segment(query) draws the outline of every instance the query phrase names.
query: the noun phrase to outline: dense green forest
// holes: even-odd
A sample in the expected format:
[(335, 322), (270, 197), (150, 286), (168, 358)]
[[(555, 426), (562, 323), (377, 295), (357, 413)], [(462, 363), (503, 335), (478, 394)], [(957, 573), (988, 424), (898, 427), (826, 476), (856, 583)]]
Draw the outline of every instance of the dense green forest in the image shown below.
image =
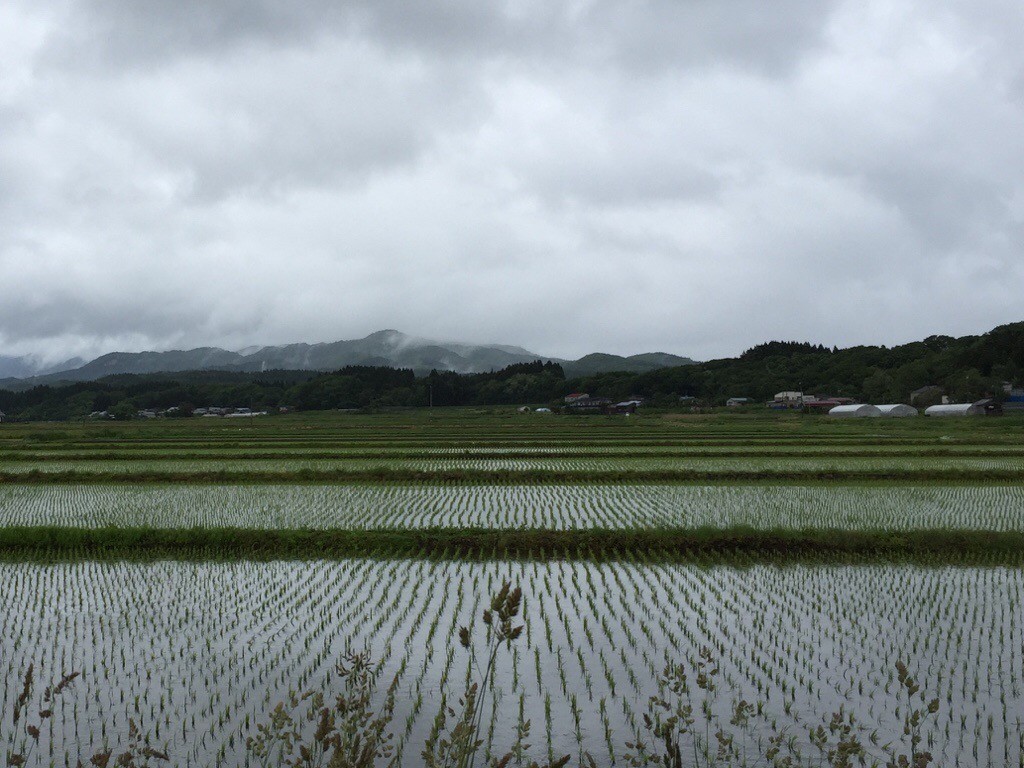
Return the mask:
[(559, 364), (540, 362), (517, 364), (495, 372), (463, 375), (436, 371), (419, 378), (410, 370), (353, 365), (334, 372), (282, 371), (251, 373), (204, 371), (169, 374), (125, 375), (62, 386), (40, 386), (21, 392), (0, 390), (0, 411), (17, 420), (64, 420), (103, 410), (126, 419), (140, 409), (180, 408), (183, 415), (195, 409), (214, 406), (273, 411), (282, 405), (301, 410), (348, 408), (555, 403), (572, 391), (619, 399), (639, 394), (657, 405), (677, 405), (681, 397), (692, 397), (711, 405), (721, 405), (728, 397), (748, 397), (761, 402), (781, 390), (796, 390), (827, 396), (843, 396), (871, 402), (906, 402), (913, 390), (933, 384), (959, 402), (1002, 393), (1002, 382), (1024, 382), (1024, 322), (1001, 326), (981, 336), (960, 337), (932, 336), (922, 341), (890, 348), (867, 346), (838, 349), (803, 343), (771, 341), (748, 350), (738, 357), (638, 373), (607, 373), (567, 380)]

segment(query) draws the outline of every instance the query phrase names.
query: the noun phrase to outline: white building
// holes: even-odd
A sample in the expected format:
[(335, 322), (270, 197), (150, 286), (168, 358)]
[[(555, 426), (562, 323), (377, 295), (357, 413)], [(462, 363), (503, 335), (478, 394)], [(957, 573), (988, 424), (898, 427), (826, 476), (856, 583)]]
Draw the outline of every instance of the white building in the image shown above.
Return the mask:
[(980, 415), (984, 412), (971, 403), (964, 403), (962, 404), (950, 404), (934, 405), (925, 409), (925, 415), (932, 417), (971, 416)]
[(883, 417), (910, 417), (919, 415), (919, 410), (909, 405), (901, 404), (885, 404), (877, 406)]
[(804, 392), (796, 391), (783, 391), (775, 394), (773, 399), (778, 402), (794, 402), (799, 403), (803, 401)]
[(879, 417), (883, 414), (877, 406), (866, 404), (851, 404), (849, 405), (839, 405), (829, 410), (828, 416), (838, 418)]

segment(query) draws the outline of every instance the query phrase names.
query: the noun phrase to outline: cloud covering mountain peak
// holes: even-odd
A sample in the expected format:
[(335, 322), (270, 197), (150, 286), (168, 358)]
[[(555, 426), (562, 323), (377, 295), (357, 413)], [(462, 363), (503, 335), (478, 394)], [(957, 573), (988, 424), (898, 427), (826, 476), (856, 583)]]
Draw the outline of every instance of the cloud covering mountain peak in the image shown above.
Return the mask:
[(118, 350), (187, 349), (210, 343), (228, 350), (294, 339), (352, 338), (392, 324), (428, 339), (511, 338), (569, 359), (599, 349), (626, 356), (638, 349), (684, 349), (702, 359), (732, 355), (766, 338), (799, 338), (836, 344), (901, 343), (932, 333), (972, 334), (1018, 318), (1024, 277), (1018, 246), (1024, 239), (1024, 56), (1015, 31), (1024, 27), (1024, 5), (1012, 0), (934, 4), (925, 0), (677, 2), (480, 3), (314, 2), (300, 4), (83, 0), (8, 0), (0, 9), (0, 348), (6, 356), (42, 355), (49, 364)]

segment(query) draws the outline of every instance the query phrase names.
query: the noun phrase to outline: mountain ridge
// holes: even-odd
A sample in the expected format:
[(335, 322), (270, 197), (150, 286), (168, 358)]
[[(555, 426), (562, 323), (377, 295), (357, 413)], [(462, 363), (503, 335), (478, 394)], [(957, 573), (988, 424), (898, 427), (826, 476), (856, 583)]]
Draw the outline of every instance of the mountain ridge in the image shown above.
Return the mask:
[(271, 370), (332, 371), (351, 365), (364, 365), (411, 369), (421, 375), (434, 370), (462, 373), (485, 373), (515, 364), (539, 360), (561, 364), (568, 376), (615, 371), (643, 372), (659, 368), (693, 364), (692, 359), (660, 352), (644, 353), (627, 357), (595, 352), (576, 361), (538, 354), (519, 346), (499, 344), (475, 344), (463, 342), (443, 342), (412, 336), (393, 329), (384, 329), (359, 339), (312, 343), (293, 343), (281, 345), (251, 346), (239, 351), (207, 346), (184, 350), (128, 352), (110, 352), (88, 361), (73, 359), (66, 362), (67, 367), (53, 366), (44, 367), (35, 356), (0, 357), (0, 384), (16, 379), (22, 386), (63, 382), (94, 381), (110, 375), (166, 373), (209, 370), (256, 372)]

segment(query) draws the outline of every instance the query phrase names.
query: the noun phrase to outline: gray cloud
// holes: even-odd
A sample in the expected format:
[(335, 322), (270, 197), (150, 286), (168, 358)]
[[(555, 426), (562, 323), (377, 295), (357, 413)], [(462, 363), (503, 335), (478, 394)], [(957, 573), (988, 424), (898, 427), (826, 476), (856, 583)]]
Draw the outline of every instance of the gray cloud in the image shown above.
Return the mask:
[(654, 1), (583, 0), (562, 4), (523, 0), (488, 3), (458, 0), (411, 4), (400, 0), (353, 0), (343, 3), (320, 0), (289, 6), (267, 1), (219, 0), (215, 2), (148, 0), (127, 4), (113, 0), (80, 0), (67, 9), (67, 23), (55, 37), (49, 56), (53, 62), (114, 66), (145, 66), (185, 55), (222, 56), (239, 48), (304, 46), (325, 39), (359, 39), (384, 46), (396, 52), (415, 52), (425, 57), (505, 58), (511, 56), (594, 63), (609, 61), (628, 70), (656, 72), (697, 63), (735, 62), (769, 70), (788, 67), (815, 44), (835, 4), (835, 0), (809, 4), (802, 0), (778, 0), (770, 5), (756, 0), (732, 0), (726, 8), (713, 0)]
[(125, 349), (332, 340), (392, 326), (422, 336), (520, 344), (544, 353), (572, 356), (598, 349), (625, 353), (658, 349), (704, 358), (732, 354), (767, 338), (799, 338), (831, 344), (896, 343), (935, 333), (973, 333), (1022, 317), (1024, 217), (1024, 55), (1016, 41), (1024, 10), (1011, 0), (936, 5), (923, 0), (610, 2), (311, 3), (15, 0), (0, 11), (0, 354), (40, 353), (51, 359)]

